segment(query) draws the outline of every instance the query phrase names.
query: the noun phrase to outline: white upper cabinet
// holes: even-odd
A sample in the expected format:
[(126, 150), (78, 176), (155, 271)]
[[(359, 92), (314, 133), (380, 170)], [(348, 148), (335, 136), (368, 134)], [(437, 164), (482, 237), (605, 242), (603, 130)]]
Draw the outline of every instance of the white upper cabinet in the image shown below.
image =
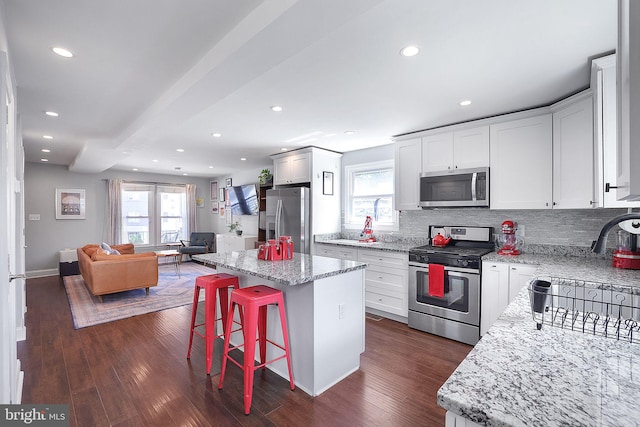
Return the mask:
[(640, 56), (636, 53), (640, 52), (640, 2), (635, 0), (618, 0), (618, 16), (617, 73), (617, 111), (618, 115), (617, 152), (617, 163), (616, 196), (618, 200), (640, 200), (640, 138)]
[(419, 200), (419, 176), (421, 172), (421, 161), (422, 157), (421, 152), (421, 137), (400, 141), (395, 144), (395, 187), (394, 210), (416, 210), (421, 208), (418, 206)]
[(454, 168), (460, 169), (486, 167), (490, 164), (489, 156), (490, 148), (490, 137), (489, 126), (483, 126), (475, 128), (454, 132), (453, 136), (454, 158)]
[(422, 137), (422, 172), (437, 172), (451, 170), (482, 167), (489, 166), (489, 126), (480, 126), (480, 127), (458, 131), (426, 136)]
[(552, 114), (543, 115), (490, 125), (490, 208), (495, 209), (552, 209)]
[(453, 132), (448, 132), (446, 133), (426, 136), (422, 138), (422, 172), (429, 172), (451, 170), (454, 168), (453, 161), (454, 153), (453, 146)]
[(307, 183), (311, 181), (311, 153), (303, 153), (288, 155), (274, 159), (274, 185), (282, 185), (300, 183)]
[(617, 200), (617, 131), (616, 78), (616, 55), (614, 54), (592, 60), (591, 77), (591, 86), (593, 93), (594, 141), (596, 160), (595, 172), (596, 176), (596, 194), (598, 206), (608, 208), (619, 208), (640, 207), (640, 202)]
[(586, 91), (552, 106), (553, 116), (553, 208), (567, 209), (596, 207), (595, 198), (593, 128), (593, 108), (591, 91)]

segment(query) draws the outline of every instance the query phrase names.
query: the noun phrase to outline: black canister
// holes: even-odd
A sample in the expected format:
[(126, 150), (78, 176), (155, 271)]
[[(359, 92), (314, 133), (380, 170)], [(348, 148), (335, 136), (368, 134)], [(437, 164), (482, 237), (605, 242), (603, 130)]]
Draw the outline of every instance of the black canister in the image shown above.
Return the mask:
[(532, 284), (533, 294), (533, 311), (537, 313), (543, 313), (545, 306), (546, 301), (551, 284), (549, 281), (541, 280), (534, 280)]

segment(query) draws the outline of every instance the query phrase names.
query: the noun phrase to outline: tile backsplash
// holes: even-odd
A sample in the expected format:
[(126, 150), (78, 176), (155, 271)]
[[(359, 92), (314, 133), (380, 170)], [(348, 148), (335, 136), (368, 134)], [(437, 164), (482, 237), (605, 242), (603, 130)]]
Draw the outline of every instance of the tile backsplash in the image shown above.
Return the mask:
[[(592, 241), (596, 240), (603, 225), (613, 217), (626, 213), (627, 209), (585, 209), (563, 210), (493, 210), (481, 208), (471, 208), (467, 209), (440, 209), (401, 211), (399, 220), (400, 224), (399, 231), (385, 234), (395, 235), (400, 238), (427, 236), (429, 225), (487, 226), (494, 227), (494, 233), (499, 233), (501, 224), (506, 219), (518, 222), (519, 233), (524, 240), (525, 245), (550, 245), (590, 247)], [(611, 232), (609, 236), (609, 246), (615, 246), (615, 233)], [(374, 225), (374, 234), (381, 234), (376, 232)]]

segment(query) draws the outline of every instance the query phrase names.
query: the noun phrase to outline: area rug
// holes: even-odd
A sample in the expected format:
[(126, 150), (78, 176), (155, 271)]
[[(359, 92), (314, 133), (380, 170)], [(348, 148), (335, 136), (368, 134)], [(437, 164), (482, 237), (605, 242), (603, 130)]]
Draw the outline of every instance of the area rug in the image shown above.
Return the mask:
[[(159, 265), (159, 276), (158, 285), (150, 288), (148, 297), (144, 288), (104, 295), (102, 303), (88, 291), (81, 275), (65, 276), (64, 282), (72, 314), (75, 329), (91, 326), (184, 305), (192, 303), (194, 286), (196, 277), (215, 273), (214, 269), (192, 262), (181, 264), (180, 278), (176, 272), (172, 263)], [(201, 300), (205, 294), (201, 293)]]

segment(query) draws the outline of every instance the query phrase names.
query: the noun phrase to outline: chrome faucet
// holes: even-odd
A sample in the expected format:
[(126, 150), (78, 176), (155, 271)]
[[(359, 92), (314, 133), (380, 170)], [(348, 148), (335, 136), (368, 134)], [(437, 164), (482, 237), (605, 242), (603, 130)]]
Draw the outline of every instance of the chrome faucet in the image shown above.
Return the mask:
[[(599, 236), (597, 240), (592, 242), (591, 249), (595, 253), (604, 254), (606, 250), (606, 243), (608, 234), (611, 229), (616, 225), (622, 222), (635, 219), (640, 220), (640, 212), (632, 212), (615, 217), (605, 224), (600, 232)], [(640, 227), (640, 223), (638, 223), (638, 227)], [(634, 228), (636, 225), (634, 222)]]

